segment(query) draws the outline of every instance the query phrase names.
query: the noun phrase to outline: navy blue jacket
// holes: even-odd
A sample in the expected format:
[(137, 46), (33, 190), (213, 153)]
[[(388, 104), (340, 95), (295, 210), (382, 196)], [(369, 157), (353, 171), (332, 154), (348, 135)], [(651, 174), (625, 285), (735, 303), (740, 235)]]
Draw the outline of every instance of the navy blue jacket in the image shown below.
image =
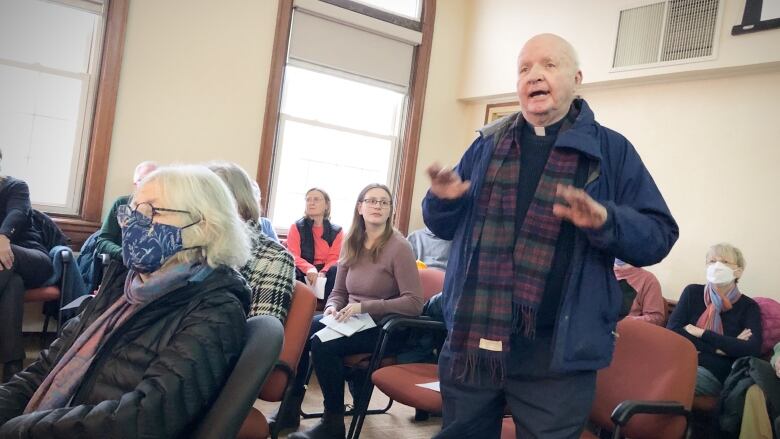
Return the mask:
[[(564, 286), (554, 336), (551, 369), (560, 372), (600, 369), (609, 365), (614, 347), (615, 329), (623, 295), (613, 273), (613, 262), (616, 257), (638, 267), (654, 264), (660, 261), (668, 254), (678, 237), (678, 227), (656, 185), (635, 149), (622, 135), (598, 124), (584, 99), (573, 103), (581, 109), (572, 128), (559, 135), (553, 147), (574, 149), (589, 159), (589, 171), (585, 190), (594, 199), (606, 207), (608, 214), (606, 223), (598, 230), (577, 229), (573, 253)], [(422, 203), (425, 224), (440, 238), (453, 241), (450, 253), (442, 299), (445, 322), (451, 331), (455, 306), (462, 292), (475, 244), (472, 240), (477, 201), (495, 145), (512, 123), (516, 115), (510, 115), (482, 128), (479, 136), (464, 154), (455, 170), (463, 180), (471, 180), (471, 186), (461, 198), (453, 200), (439, 199), (429, 191)]]

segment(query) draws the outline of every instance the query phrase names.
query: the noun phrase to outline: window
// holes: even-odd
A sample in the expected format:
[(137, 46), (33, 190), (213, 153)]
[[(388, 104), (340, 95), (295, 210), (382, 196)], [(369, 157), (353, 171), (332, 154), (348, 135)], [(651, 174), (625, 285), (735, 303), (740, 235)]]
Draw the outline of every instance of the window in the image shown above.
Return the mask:
[(355, 1), (395, 14), (416, 20), (419, 20), (421, 5), (421, 0), (355, 0)]
[(303, 214), (305, 190), (320, 186), (331, 195), (333, 221), (344, 227), (349, 227), (358, 192), (368, 183), (377, 182), (388, 185), (395, 194), (395, 226), (406, 232), (410, 213), (425, 88), (435, 12), (435, 0), (395, 2), (395, 5), (414, 4), (418, 11), (413, 18), (401, 18), (417, 26), (409, 26), (377, 16), (383, 14), (389, 16), (395, 13), (373, 14), (379, 9), (351, 0), (280, 0), (276, 34), (258, 168), (258, 182), (264, 194), (265, 208), (274, 225), (282, 233)]
[(50, 212), (75, 215), (79, 213), (86, 169), (98, 81), (104, 23), (104, 5), (94, 1), (3, 0), (0, 4), (0, 146), (4, 152), (3, 172), (26, 181), (30, 187), (33, 204), (40, 209)]
[(400, 121), (406, 95), (402, 92), (300, 67), (288, 66), (285, 75), (279, 133), (281, 148), (278, 166), (274, 173), (275, 181), (270, 213), (275, 227), (284, 229), (301, 217), (304, 207), (305, 191), (312, 187), (321, 187), (331, 195), (332, 217), (333, 222), (346, 228), (350, 226), (356, 198), (360, 189), (370, 183), (393, 184), (398, 153)]

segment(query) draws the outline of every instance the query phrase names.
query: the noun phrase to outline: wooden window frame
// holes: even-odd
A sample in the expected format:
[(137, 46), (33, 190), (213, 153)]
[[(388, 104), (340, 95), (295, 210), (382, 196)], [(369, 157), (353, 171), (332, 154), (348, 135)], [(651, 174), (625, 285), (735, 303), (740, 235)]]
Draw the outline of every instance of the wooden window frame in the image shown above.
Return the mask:
[(91, 131), (81, 203), (78, 215), (50, 214), (54, 220), (71, 240), (71, 245), (75, 248), (79, 248), (86, 238), (101, 227), (101, 218), (108, 168), (108, 161), (115, 115), (117, 97), (129, 6), (129, 0), (109, 0), (103, 42), (103, 47), (95, 106)]
[[(436, 0), (423, 0), (422, 11), (422, 41), (415, 49), (415, 56), (412, 68), (412, 79), (409, 91), (409, 108), (406, 115), (407, 119), (402, 136), (401, 154), (399, 164), (394, 224), (403, 234), (407, 234), (412, 206), (412, 201), (425, 96), (432, 44), (436, 4)], [(283, 77), (288, 53), (288, 45), (293, 9), (293, 0), (280, 0), (278, 6), (276, 26), (263, 125), (257, 174), (257, 182), (263, 194), (262, 202), (264, 211), (268, 211), (274, 161), (274, 153), (280, 116)]]

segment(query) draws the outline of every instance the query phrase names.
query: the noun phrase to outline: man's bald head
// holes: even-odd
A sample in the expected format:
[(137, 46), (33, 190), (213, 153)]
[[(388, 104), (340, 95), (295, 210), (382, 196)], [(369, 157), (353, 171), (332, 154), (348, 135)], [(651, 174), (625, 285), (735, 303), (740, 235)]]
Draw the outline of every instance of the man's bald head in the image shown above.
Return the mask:
[(145, 161), (138, 164), (134, 170), (133, 179), (133, 184), (137, 186), (141, 180), (149, 174), (158, 168), (158, 164), (153, 161)]
[(535, 36), (526, 41), (518, 56), (518, 60), (522, 55), (524, 50), (529, 47), (534, 47), (538, 45), (543, 45), (552, 48), (557, 52), (568, 62), (568, 66), (576, 72), (579, 68), (579, 59), (575, 49), (567, 40), (555, 34), (549, 33), (543, 33)]
[(582, 77), (576, 52), (571, 44), (559, 36), (552, 34), (540, 34), (529, 39), (522, 48), (518, 57), (518, 70), (517, 91), (522, 113), (526, 119), (535, 126), (548, 126), (562, 119), (567, 112), (574, 98), (574, 88), (581, 83)]

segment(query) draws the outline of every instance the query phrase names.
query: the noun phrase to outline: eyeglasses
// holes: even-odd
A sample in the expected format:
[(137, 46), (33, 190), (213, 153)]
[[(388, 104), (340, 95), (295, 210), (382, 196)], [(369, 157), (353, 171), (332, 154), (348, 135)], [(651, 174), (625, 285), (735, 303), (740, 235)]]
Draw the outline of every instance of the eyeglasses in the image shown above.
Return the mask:
[(388, 208), (391, 206), (391, 202), (389, 200), (379, 199), (364, 199), (360, 201), (365, 204), (373, 207), (377, 207), (377, 206), (383, 209)]
[(739, 266), (735, 263), (721, 258), (712, 258), (708, 260), (707, 260), (706, 264), (709, 265), (713, 264), (717, 262), (720, 262), (726, 265), (728, 265), (736, 267)]
[(189, 211), (155, 207), (151, 203), (145, 202), (137, 204), (134, 209), (130, 205), (124, 204), (119, 206), (117, 210), (117, 219), (120, 226), (125, 226), (136, 211), (139, 215), (136, 215), (139, 225), (146, 227), (152, 224), (154, 216), (159, 214), (161, 212), (181, 213), (191, 215)]

